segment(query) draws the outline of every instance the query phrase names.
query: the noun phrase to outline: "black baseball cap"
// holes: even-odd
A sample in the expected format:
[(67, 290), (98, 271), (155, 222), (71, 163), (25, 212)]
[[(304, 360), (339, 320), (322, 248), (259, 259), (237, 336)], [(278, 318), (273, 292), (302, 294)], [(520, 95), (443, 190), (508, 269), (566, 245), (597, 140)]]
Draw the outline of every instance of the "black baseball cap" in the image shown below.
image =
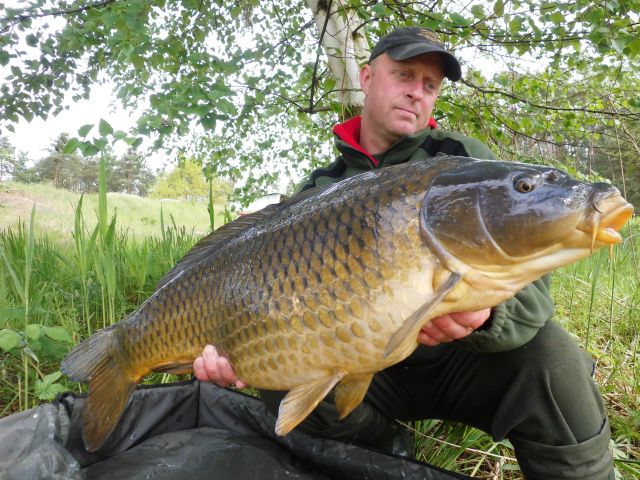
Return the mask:
[(404, 60), (425, 53), (438, 53), (442, 56), (444, 63), (445, 76), (452, 81), (457, 81), (461, 79), (461, 67), (457, 59), (453, 54), (446, 50), (445, 46), (439, 41), (437, 35), (433, 30), (417, 27), (403, 27), (395, 30), (380, 39), (373, 49), (369, 59), (369, 63), (381, 54), (385, 52), (395, 60)]

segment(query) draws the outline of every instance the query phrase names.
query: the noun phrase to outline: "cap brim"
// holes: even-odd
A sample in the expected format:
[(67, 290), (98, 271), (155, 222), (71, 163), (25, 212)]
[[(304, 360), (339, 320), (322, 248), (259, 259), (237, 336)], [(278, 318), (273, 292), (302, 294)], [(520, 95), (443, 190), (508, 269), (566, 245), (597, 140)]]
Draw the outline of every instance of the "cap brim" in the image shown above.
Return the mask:
[(441, 55), (444, 61), (445, 77), (454, 82), (460, 80), (462, 76), (461, 67), (456, 57), (446, 50), (433, 46), (422, 43), (412, 43), (387, 49), (386, 53), (395, 60), (405, 60), (426, 53), (437, 53)]

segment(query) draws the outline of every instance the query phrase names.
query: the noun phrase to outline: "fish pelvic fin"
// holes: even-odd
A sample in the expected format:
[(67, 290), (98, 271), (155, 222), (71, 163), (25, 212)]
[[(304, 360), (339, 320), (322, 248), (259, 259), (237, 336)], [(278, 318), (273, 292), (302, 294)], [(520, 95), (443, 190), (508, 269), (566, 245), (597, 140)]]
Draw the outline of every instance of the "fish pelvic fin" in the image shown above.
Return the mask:
[(342, 380), (336, 387), (334, 391), (334, 400), (339, 413), (339, 419), (343, 419), (361, 403), (369, 387), (373, 377), (373, 373), (360, 376), (349, 376)]
[(403, 344), (407, 337), (414, 334), (416, 327), (424, 322), (425, 317), (435, 306), (441, 302), (444, 298), (455, 286), (461, 279), (463, 275), (453, 272), (449, 277), (446, 282), (440, 285), (431, 297), (421, 306), (407, 318), (401, 326), (391, 337), (384, 351), (383, 358), (386, 358)]
[(278, 417), (275, 430), (277, 435), (282, 436), (286, 435), (307, 417), (341, 379), (345, 377), (347, 371), (341, 370), (334, 374), (297, 387), (291, 390), (285, 397), (280, 404)]
[(183, 375), (193, 373), (193, 361), (188, 362), (174, 362), (166, 363), (154, 366), (153, 371), (163, 373), (169, 373), (177, 375)]
[(98, 331), (92, 336), (81, 343), (65, 357), (61, 365), (61, 371), (73, 380), (83, 382), (90, 382), (88, 398), (85, 403), (82, 415), (83, 421), (82, 435), (87, 451), (92, 452), (97, 451), (105, 442), (116, 426), (137, 385), (139, 379), (122, 368), (123, 361), (119, 358), (113, 358), (121, 352), (116, 325), (103, 330)]

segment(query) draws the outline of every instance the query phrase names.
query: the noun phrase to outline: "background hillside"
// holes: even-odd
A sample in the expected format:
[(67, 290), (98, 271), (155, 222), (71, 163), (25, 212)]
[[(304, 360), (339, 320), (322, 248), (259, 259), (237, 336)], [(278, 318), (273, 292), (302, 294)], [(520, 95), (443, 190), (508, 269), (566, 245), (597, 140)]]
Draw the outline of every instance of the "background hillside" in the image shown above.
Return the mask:
[[(80, 198), (80, 194), (41, 183), (29, 184), (7, 182), (0, 184), (0, 230), (16, 226), (20, 220), (28, 223), (32, 208), (35, 206), (35, 227), (39, 233), (47, 233), (53, 237), (62, 238), (67, 237), (71, 241), (70, 235), (74, 227), (74, 212)], [(184, 227), (198, 237), (204, 236), (210, 231), (209, 218), (206, 201), (171, 199), (155, 199), (122, 193), (108, 193), (108, 203), (109, 215), (116, 213), (118, 229), (127, 232), (130, 237), (141, 238), (160, 233), (160, 214), (162, 209), (165, 222), (170, 222), (172, 217), (177, 227)], [(97, 223), (98, 193), (84, 194), (85, 221), (88, 229), (92, 230)], [(221, 225), (223, 220), (224, 205), (218, 204), (215, 208), (217, 226)]]

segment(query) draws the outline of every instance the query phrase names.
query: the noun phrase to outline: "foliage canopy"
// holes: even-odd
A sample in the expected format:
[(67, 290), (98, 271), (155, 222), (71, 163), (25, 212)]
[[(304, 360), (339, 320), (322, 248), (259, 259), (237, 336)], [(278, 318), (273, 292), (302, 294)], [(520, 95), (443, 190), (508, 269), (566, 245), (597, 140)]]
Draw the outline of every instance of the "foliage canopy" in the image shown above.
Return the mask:
[[(114, 82), (119, 101), (126, 107), (145, 106), (133, 135), (149, 135), (160, 146), (193, 137), (192, 152), (206, 164), (210, 173), (235, 181), (243, 179), (247, 195), (276, 181), (278, 173), (297, 174), (329, 161), (330, 126), (354, 110), (341, 102), (344, 79), (328, 70), (326, 43), (328, 31), (313, 12), (322, 11), (349, 21), (350, 31), (364, 35), (369, 45), (397, 25), (418, 24), (434, 30), (465, 61), (464, 80), (445, 89), (437, 105), (436, 117), (442, 128), (455, 129), (485, 141), (503, 158), (559, 163), (575, 172), (607, 175), (631, 196), (638, 195), (627, 180), (640, 169), (640, 97), (637, 87), (640, 75), (640, 0), (611, 0), (601, 4), (588, 1), (510, 0), (474, 1), (335, 1), (179, 0), (102, 0), (62, 1), (30, 0), (0, 11), (0, 63), (9, 72), (0, 89), (0, 115), (7, 129), (20, 118), (46, 117), (61, 110), (69, 91), (73, 99), (86, 98), (92, 85), (107, 78)], [(100, 134), (118, 136), (106, 126)]]

